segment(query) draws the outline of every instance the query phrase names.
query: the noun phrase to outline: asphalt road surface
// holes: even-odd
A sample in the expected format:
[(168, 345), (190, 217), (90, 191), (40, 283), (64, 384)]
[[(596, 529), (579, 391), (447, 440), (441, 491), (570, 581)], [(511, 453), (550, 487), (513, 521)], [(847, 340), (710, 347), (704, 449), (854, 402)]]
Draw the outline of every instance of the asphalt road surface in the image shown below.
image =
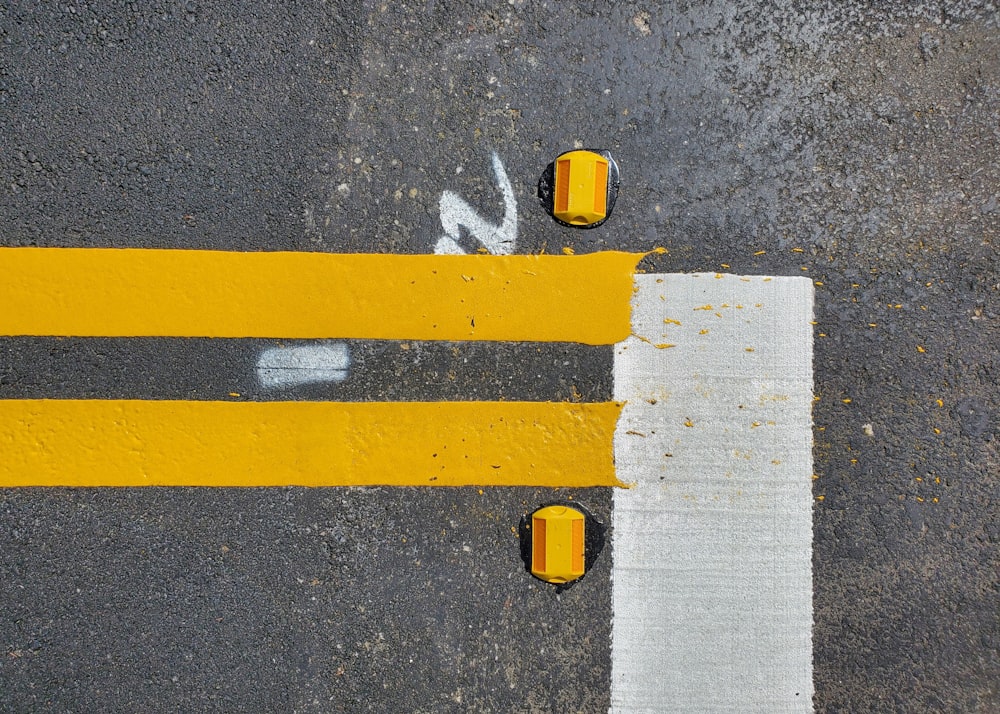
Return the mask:
[[(1000, 478), (1000, 272), (997, 267), (1000, 214), (1000, 14), (994, 2), (697, 3), (490, 3), (429, 1), (408, 3), (19, 2), (0, 5), (0, 243), (6, 246), (92, 246), (431, 253), (444, 235), (440, 196), (450, 190), (490, 225), (512, 210), (491, 162), (495, 151), (514, 191), (517, 253), (668, 248), (643, 264), (649, 270), (810, 276), (815, 282), (814, 701), (817, 712), (994, 712), (1000, 710)], [(613, 525), (610, 492), (531, 489), (6, 490), (0, 493), (0, 712), (85, 712), (606, 712), (609, 704), (610, 558), (606, 552), (579, 584), (560, 594), (524, 573), (514, 530), (522, 513), (554, 497), (573, 496)], [(611, 351), (571, 345), (484, 347), (370, 343), (351, 345), (359, 379), (277, 393), (260, 388), (253, 367), (265, 340), (0, 339), (0, 397), (247, 399), (608, 399)], [(622, 169), (622, 191), (612, 218), (598, 230), (577, 231), (554, 224), (535, 199), (537, 178), (558, 153), (582, 146), (611, 150)], [(482, 230), (451, 235), (468, 252), (481, 247)]]

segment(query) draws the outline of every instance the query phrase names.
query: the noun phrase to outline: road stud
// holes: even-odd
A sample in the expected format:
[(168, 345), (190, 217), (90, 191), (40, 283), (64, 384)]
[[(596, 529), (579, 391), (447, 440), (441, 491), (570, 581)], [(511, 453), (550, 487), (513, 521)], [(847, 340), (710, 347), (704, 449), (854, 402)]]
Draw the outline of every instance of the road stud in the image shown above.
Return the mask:
[(586, 516), (576, 509), (565, 506), (556, 505), (542, 508), (534, 512), (531, 517), (531, 574), (548, 582), (558, 584), (570, 582), (582, 576), (585, 571), (585, 542)]
[(612, 211), (619, 187), (619, 174), (617, 166), (608, 151), (576, 150), (561, 154), (546, 170), (539, 182), (539, 198), (555, 220), (563, 225), (580, 228), (593, 228), (605, 222)]

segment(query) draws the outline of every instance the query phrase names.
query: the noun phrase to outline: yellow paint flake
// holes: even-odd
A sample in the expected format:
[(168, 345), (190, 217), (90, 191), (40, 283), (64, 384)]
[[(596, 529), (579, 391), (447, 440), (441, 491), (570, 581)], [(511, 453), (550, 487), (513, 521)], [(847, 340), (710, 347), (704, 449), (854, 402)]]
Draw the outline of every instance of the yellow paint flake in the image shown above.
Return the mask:
[(935, 427), (934, 429), (933, 427), (933, 432), (937, 435), (942, 434), (941, 429)]
[(923, 480), (922, 477), (917, 476), (919, 477), (915, 477), (915, 481), (919, 483), (922, 483)]
[(574, 249), (572, 247), (566, 246), (562, 248), (562, 253), (565, 255), (574, 255), (575, 253)]
[(939, 501), (940, 500), (936, 497), (935, 496), (932, 500), (933, 503), (938, 503)]
[(751, 423), (750, 427), (752, 428), (756, 428), (761, 426), (761, 422), (755, 421)]
[(651, 345), (658, 349), (665, 349), (677, 346), (672, 343), (654, 343), (648, 338), (637, 334), (632, 335), (637, 339), (644, 343)]
[(715, 273), (714, 277), (717, 279), (721, 279), (724, 277), (723, 274), (719, 273)]
[(777, 459), (772, 459), (771, 462), (774, 465), (779, 465), (783, 462), (781, 460)]
[(735, 305), (736, 309), (742, 309), (745, 307), (741, 304), (737, 304)]
[(850, 404), (852, 401), (852, 399), (850, 398), (845, 398), (840, 401), (845, 404)]
[(720, 263), (721, 267), (725, 269), (730, 269), (730, 265), (725, 263)]
[(876, 328), (877, 327), (877, 323), (868, 323), (868, 327), (872, 328)]
[(700, 336), (701, 335), (705, 335), (709, 334), (709, 329), (703, 329), (699, 331)]
[(920, 345), (917, 345), (916, 348), (919, 353), (925, 353), (926, 351), (924, 347)]
[(799, 247), (791, 248), (791, 252), (796, 253), (804, 253), (804, 249)]
[(820, 332), (818, 335), (820, 337), (828, 337), (827, 333)]
[(772, 278), (770, 277), (766, 277), (761, 281), (765, 282), (769, 282), (772, 281)]
[(917, 501), (922, 503), (925, 499), (919, 496), (917, 496), (916, 499)]
[(817, 480), (821, 477), (819, 475), (814, 473), (813, 475), (812, 473), (812, 480)]
[(815, 497), (817, 501), (823, 501), (825, 498), (825, 496), (823, 495), (819, 495)]
[(944, 404), (943, 400), (939, 398), (939, 399), (936, 400), (936, 403), (939, 408), (944, 406)]
[(230, 392), (229, 395), (231, 397), (240, 397), (241, 395), (240, 393), (236, 392)]
[(766, 254), (766, 250), (760, 250), (758, 251), (757, 251), (752, 255), (757, 256), (758, 256)]
[(818, 281), (814, 281), (814, 284), (817, 286), (824, 286), (824, 283), (820, 281), (816, 280)]
[(750, 347), (747, 347), (746, 346), (745, 351), (751, 353), (755, 351), (754, 348)]
[(713, 306), (711, 304), (707, 304), (702, 306), (693, 308), (694, 311), (702, 310), (706, 311), (710, 311), (713, 310)]
[(679, 326), (683, 325), (682, 324), (679, 320), (668, 318), (664, 318), (663, 322), (666, 324), (671, 324)]
[(685, 420), (684, 425), (685, 427), (689, 427), (689, 428), (694, 426), (694, 424), (689, 418)]

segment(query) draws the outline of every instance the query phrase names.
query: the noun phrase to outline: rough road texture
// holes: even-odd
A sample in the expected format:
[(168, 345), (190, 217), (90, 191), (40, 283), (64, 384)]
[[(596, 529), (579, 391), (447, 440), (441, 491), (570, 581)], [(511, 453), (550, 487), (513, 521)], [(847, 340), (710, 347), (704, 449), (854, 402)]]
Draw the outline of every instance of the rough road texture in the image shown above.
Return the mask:
[[(0, 240), (7, 245), (91, 245), (354, 251), (430, 252), (442, 232), (437, 206), (442, 190), (454, 190), (493, 222), (504, 212), (488, 158), (497, 150), (512, 181), (520, 210), (518, 252), (668, 247), (649, 268), (810, 275), (817, 281), (815, 551), (815, 701), (818, 712), (991, 712), (1000, 709), (999, 585), (1000, 279), (996, 266), (1000, 200), (1000, 31), (994, 2), (678, 3), (672, 5), (437, 2), (288, 6), (284, 4), (120, 3), (4, 4), (0, 13)], [(522, 580), (509, 601), (541, 625), (513, 624), (503, 603), (421, 601), (404, 616), (400, 603), (433, 581), (458, 590), (464, 550), (448, 546), (439, 512), (449, 512), (475, 552), (497, 546), (471, 491), (413, 498), (424, 517), (407, 516), (402, 495), (7, 492), (1, 502), (0, 710), (330, 710), (329, 696), (346, 711), (606, 711), (606, 590), (585, 582), (571, 592), (581, 603), (532, 600)], [(556, 226), (537, 206), (534, 182), (554, 155), (577, 144), (612, 150), (622, 169), (623, 189), (613, 218), (599, 230), (573, 232)], [(326, 554), (353, 510), (398, 525), (362, 530), (356, 553), (387, 553), (386, 540), (420, 528), (437, 560), (426, 577), (404, 569), (388, 582), (372, 575), (363, 557)], [(554, 633), (572, 622), (551, 676), (516, 658), (538, 647), (528, 633)], [(495, 552), (482, 566), (493, 584), (524, 574)], [(506, 510), (498, 534), (534, 495), (491, 495)], [(247, 558), (226, 581), (209, 565), (235, 555)], [(242, 651), (254, 651), (256, 665), (240, 669)], [(319, 587), (318, 610), (304, 591)], [(458, 238), (474, 251), (475, 235)]]

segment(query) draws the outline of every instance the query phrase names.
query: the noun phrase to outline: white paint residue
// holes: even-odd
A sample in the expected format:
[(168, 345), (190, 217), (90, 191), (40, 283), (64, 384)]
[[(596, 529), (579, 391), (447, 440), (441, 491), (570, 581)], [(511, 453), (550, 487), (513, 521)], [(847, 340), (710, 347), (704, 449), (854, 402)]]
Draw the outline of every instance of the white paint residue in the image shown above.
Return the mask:
[(517, 233), (517, 206), (513, 189), (504, 167), (498, 155), (494, 152), (492, 156), (492, 163), (495, 176), (504, 198), (505, 213), (499, 226), (485, 219), (461, 197), (450, 191), (444, 191), (439, 201), (440, 219), (446, 235), (439, 238), (434, 250), (435, 254), (463, 254), (467, 252), (459, 244), (462, 227), (490, 253), (501, 255), (513, 254)]
[(261, 386), (266, 389), (275, 389), (307, 384), (327, 382), (341, 382), (347, 378), (351, 359), (347, 343), (337, 342), (333, 343), (301, 346), (268, 348), (261, 353), (257, 365), (257, 374)]

